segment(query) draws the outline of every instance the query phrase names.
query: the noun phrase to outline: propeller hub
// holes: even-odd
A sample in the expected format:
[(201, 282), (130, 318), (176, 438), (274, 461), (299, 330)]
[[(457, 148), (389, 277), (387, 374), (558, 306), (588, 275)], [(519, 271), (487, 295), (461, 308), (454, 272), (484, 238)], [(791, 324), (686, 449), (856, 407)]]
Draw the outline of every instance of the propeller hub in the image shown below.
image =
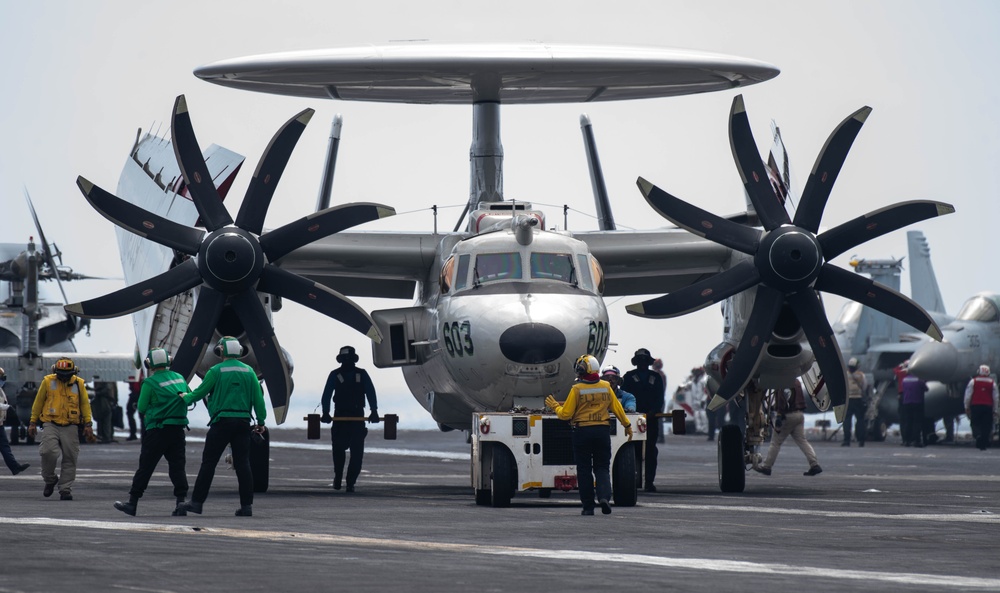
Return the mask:
[(204, 281), (213, 288), (227, 294), (233, 294), (250, 288), (259, 277), (264, 264), (263, 252), (256, 238), (246, 231), (235, 227), (226, 227), (210, 234), (202, 244), (199, 254), (199, 267)]
[(756, 255), (755, 259), (763, 281), (774, 288), (787, 292), (809, 285), (818, 275), (823, 263), (822, 250), (814, 234), (795, 226), (785, 225), (766, 234)]

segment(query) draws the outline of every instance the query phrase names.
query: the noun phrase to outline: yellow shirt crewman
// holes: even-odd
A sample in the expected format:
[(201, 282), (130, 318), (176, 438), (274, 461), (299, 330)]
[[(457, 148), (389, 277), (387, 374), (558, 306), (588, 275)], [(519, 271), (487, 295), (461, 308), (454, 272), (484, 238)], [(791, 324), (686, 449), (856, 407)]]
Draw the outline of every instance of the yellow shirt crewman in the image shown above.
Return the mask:
[[(41, 422), (43, 430), (39, 450), (41, 458), (41, 472), (45, 485), (43, 491), (43, 496), (50, 497), (58, 484), (61, 500), (72, 500), (72, 487), (74, 483), (80, 442), (78, 429), (82, 425), (88, 441), (93, 439), (91, 408), (83, 379), (76, 375), (79, 370), (71, 358), (61, 358), (52, 367), (53, 374), (47, 375), (42, 380), (33, 403), (28, 433), (33, 439), (37, 432), (37, 425)], [(60, 475), (56, 475), (55, 468), (61, 454), (62, 458)]]

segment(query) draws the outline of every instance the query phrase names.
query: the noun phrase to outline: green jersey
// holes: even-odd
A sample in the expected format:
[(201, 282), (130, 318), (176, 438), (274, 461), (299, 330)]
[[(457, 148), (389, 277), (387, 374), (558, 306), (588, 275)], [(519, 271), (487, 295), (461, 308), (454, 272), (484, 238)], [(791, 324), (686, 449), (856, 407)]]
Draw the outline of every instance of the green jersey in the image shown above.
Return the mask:
[(187, 405), (180, 396), (190, 390), (188, 385), (182, 375), (168, 369), (159, 369), (143, 381), (137, 405), (138, 411), (144, 415), (144, 424), (147, 429), (153, 429), (160, 428), (165, 425), (188, 426), (187, 411)]
[(266, 409), (260, 384), (253, 369), (247, 365), (235, 359), (227, 359), (210, 368), (201, 384), (191, 392), (184, 396), (184, 401), (189, 404), (207, 397), (206, 403), (210, 416), (210, 425), (220, 418), (243, 418), (250, 419), (252, 410), (256, 418), (257, 424), (263, 425), (266, 418)]

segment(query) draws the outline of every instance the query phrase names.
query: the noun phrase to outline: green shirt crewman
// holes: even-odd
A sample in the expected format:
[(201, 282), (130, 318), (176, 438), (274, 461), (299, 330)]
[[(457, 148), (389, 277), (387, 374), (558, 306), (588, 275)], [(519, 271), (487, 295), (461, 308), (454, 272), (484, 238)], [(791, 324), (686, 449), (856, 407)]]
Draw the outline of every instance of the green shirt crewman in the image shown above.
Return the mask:
[(252, 516), (253, 480), (249, 459), (251, 433), (250, 422), (253, 414), (257, 417), (255, 431), (263, 433), (266, 416), (266, 409), (260, 384), (254, 369), (236, 359), (244, 354), (242, 346), (236, 338), (226, 336), (220, 339), (215, 348), (215, 354), (224, 360), (209, 369), (203, 381), (196, 389), (182, 397), (186, 405), (206, 398), (206, 404), (210, 417), (202, 461), (190, 502), (186, 506), (186, 510), (200, 514), (212, 482), (216, 467), (227, 445), (231, 447), (234, 468), (238, 479), (241, 506), (236, 512), (236, 516)]
[(185, 430), (188, 425), (187, 408), (181, 395), (189, 391), (188, 384), (182, 375), (169, 369), (171, 358), (164, 348), (152, 348), (144, 361), (149, 376), (143, 381), (138, 401), (138, 410), (144, 414), (146, 430), (143, 436), (138, 469), (134, 475), (128, 502), (115, 501), (114, 508), (135, 517), (138, 504), (160, 459), (167, 458), (169, 479), (173, 485), (176, 504), (173, 516), (186, 516), (185, 500), (189, 486), (185, 470), (186, 459), (185, 452), (186, 445)]

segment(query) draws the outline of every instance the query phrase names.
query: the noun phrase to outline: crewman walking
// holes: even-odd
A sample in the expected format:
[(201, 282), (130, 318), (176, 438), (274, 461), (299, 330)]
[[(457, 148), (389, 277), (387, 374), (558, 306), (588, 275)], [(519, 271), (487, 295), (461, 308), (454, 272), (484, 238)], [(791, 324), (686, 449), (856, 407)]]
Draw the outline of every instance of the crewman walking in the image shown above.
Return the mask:
[(612, 494), (612, 487), (610, 475), (611, 449), (609, 410), (618, 418), (630, 442), (632, 438), (632, 426), (610, 384), (599, 378), (599, 363), (591, 354), (578, 357), (575, 366), (577, 381), (571, 388), (566, 400), (561, 406), (552, 395), (547, 396), (545, 403), (560, 419), (569, 421), (573, 428), (573, 446), (577, 469), (577, 482), (583, 509), (581, 515), (593, 515), (595, 506), (595, 480), (597, 498), (603, 514), (610, 514), (612, 510), (609, 502)]
[(141, 443), (139, 467), (134, 475), (127, 502), (116, 501), (113, 507), (129, 515), (135, 516), (138, 504), (161, 457), (166, 458), (168, 465), (168, 474), (174, 489), (176, 504), (172, 516), (186, 516), (185, 500), (188, 490), (188, 482), (185, 471), (186, 457), (185, 429), (188, 425), (186, 404), (180, 396), (190, 390), (183, 376), (169, 369), (171, 359), (166, 349), (152, 348), (143, 362), (149, 374), (142, 383), (136, 407), (145, 416), (146, 432)]
[(846, 412), (843, 422), (844, 439), (842, 445), (846, 447), (850, 446), (852, 433), (851, 428), (851, 419), (854, 418), (858, 447), (864, 447), (866, 436), (866, 412), (865, 397), (867, 386), (864, 373), (858, 368), (859, 364), (858, 359), (853, 357), (848, 360), (847, 393), (848, 400)]
[[(26, 470), (31, 464), (22, 464), (18, 462), (14, 456), (7, 438), (6, 431), (4, 424), (9, 406), (6, 394), (3, 389), (6, 383), (6, 374), (3, 368), (0, 368), (0, 453), (12, 474), (16, 475)], [(16, 426), (13, 430), (17, 430)]]
[(237, 477), (241, 505), (235, 516), (252, 516), (253, 490), (253, 478), (249, 458), (251, 435), (251, 414), (255, 415), (257, 424), (252, 431), (263, 433), (265, 424), (266, 409), (260, 384), (253, 369), (236, 359), (244, 354), (242, 346), (236, 338), (225, 336), (219, 340), (213, 352), (223, 360), (209, 369), (200, 385), (188, 394), (181, 396), (186, 406), (210, 396), (206, 401), (210, 417), (201, 464), (190, 502), (185, 505), (186, 510), (200, 515), (214, 477), (215, 469), (227, 445), (231, 447), (233, 464)]
[[(72, 359), (63, 357), (51, 367), (52, 373), (43, 378), (36, 394), (31, 413), (28, 434), (32, 438), (36, 437), (38, 422), (42, 425), (42, 435), (39, 448), (41, 459), (41, 472), (44, 482), (43, 497), (51, 496), (58, 484), (60, 499), (66, 501), (73, 500), (72, 490), (75, 480), (80, 443), (79, 426), (83, 427), (84, 434), (89, 443), (94, 440), (90, 403), (83, 379), (76, 375), (79, 371)], [(60, 475), (56, 475), (55, 467), (61, 455), (62, 459)]]
[(773, 465), (785, 440), (791, 436), (805, 456), (810, 468), (803, 475), (814, 476), (822, 472), (815, 451), (805, 436), (804, 427), (804, 411), (806, 407), (803, 389), (800, 381), (797, 378), (794, 387), (777, 390), (775, 396), (775, 417), (771, 442), (766, 458), (761, 465), (753, 468), (764, 475), (771, 475)]
[[(375, 423), (380, 422), (376, 393), (369, 375), (365, 370), (356, 366), (359, 359), (353, 346), (343, 346), (335, 360), (342, 365), (330, 373), (321, 397), (322, 413), (321, 421), (325, 423), (333, 422), (331, 429), (332, 451), (334, 467), (334, 489), (341, 490), (346, 456), (346, 450), (350, 449), (350, 460), (347, 470), (346, 492), (354, 492), (357, 479), (361, 473), (364, 450), (364, 442), (368, 431), (361, 420), (352, 420), (338, 421), (334, 418), (363, 418), (366, 397), (370, 410), (368, 422)], [(331, 395), (334, 407), (333, 417), (330, 416)]]

